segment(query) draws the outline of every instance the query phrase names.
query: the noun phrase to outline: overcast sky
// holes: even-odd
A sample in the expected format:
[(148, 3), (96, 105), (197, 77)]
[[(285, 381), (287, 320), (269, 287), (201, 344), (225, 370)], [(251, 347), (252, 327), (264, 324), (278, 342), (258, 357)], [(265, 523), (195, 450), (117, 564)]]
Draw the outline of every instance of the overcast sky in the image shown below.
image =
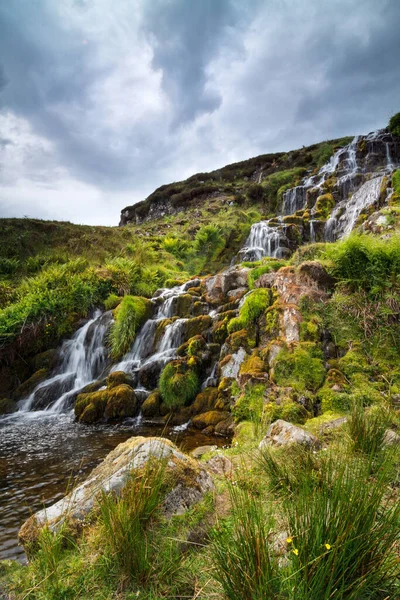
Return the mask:
[(389, 117), (400, 109), (400, 0), (0, 0), (0, 216), (26, 216), (93, 224), (117, 225), (121, 208), (143, 199), (159, 185), (262, 153), (292, 149), (330, 138), (367, 132), (386, 125)]

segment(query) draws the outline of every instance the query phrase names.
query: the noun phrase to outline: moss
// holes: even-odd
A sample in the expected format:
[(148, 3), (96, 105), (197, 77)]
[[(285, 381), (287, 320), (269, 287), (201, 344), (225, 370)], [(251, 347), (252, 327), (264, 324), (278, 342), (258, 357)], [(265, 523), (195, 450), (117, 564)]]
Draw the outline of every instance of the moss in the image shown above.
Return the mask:
[(125, 296), (120, 304), (114, 312), (115, 320), (111, 328), (109, 336), (112, 358), (116, 360), (122, 357), (130, 348), (135, 338), (137, 332), (145, 321), (151, 316), (153, 305), (148, 299), (137, 296)]
[(58, 356), (58, 349), (49, 349), (35, 356), (33, 360), (32, 359), (32, 364), (36, 371), (43, 369), (50, 370), (55, 366), (56, 360)]
[(193, 296), (187, 293), (186, 294), (182, 294), (177, 297), (175, 301), (176, 303), (176, 309), (175, 307), (176, 314), (180, 317), (185, 317), (185, 318), (190, 316), (193, 300)]
[(315, 342), (319, 341), (321, 334), (321, 325), (322, 325), (320, 317), (314, 315), (311, 319), (307, 320), (303, 320), (300, 324), (300, 341), (311, 341)]
[(259, 355), (259, 351), (255, 350), (252, 355), (243, 362), (240, 368), (239, 374), (240, 376), (245, 375), (251, 377), (255, 377), (264, 376), (266, 373), (266, 368), (263, 360)]
[(215, 387), (208, 387), (197, 395), (191, 407), (191, 411), (193, 415), (200, 414), (208, 411), (214, 409), (217, 401), (218, 395), (218, 389)]
[(198, 376), (195, 369), (191, 368), (186, 361), (180, 360), (175, 360), (166, 365), (163, 370), (160, 377), (159, 384), (160, 391), (164, 402), (167, 407), (172, 410), (189, 403), (195, 398), (200, 384)]
[(312, 343), (308, 342), (302, 342), (294, 346), (291, 351), (287, 349), (282, 349), (276, 358), (276, 362), (274, 368), (274, 379), (278, 385), (283, 385), (290, 386), (299, 391), (309, 390), (316, 391), (323, 383), (325, 376), (325, 370), (322, 352)]
[(282, 419), (289, 422), (300, 424), (304, 423), (309, 415), (302, 405), (288, 398), (283, 398), (279, 404), (272, 402), (267, 403), (264, 407), (264, 418), (271, 423), (278, 419)]
[(277, 304), (275, 304), (266, 310), (265, 317), (265, 326), (264, 330), (268, 337), (271, 338), (278, 337), (279, 333), (280, 323), (280, 309)]
[(213, 339), (214, 339), (216, 343), (221, 344), (225, 341), (228, 335), (228, 321), (223, 320), (225, 321), (218, 321), (214, 322), (212, 330), (213, 334)]
[(121, 302), (123, 298), (120, 296), (115, 295), (117, 294), (110, 294), (104, 301), (104, 306), (105, 310), (112, 310), (116, 308)]
[(15, 391), (13, 395), (15, 400), (25, 398), (31, 394), (38, 384), (45, 380), (48, 377), (49, 373), (48, 369), (42, 368), (37, 371), (27, 380), (20, 385)]
[(284, 216), (282, 220), (284, 224), (290, 224), (299, 225), (303, 225), (303, 218), (299, 216), (293, 215), (286, 215), (288, 216)]
[(132, 417), (136, 415), (138, 407), (138, 402), (134, 391), (132, 387), (126, 384), (121, 384), (108, 391), (107, 403), (105, 409), (105, 416), (110, 419), (119, 419), (127, 417)]
[(242, 347), (248, 352), (255, 347), (255, 340), (250, 337), (247, 329), (242, 329), (234, 332), (226, 339), (226, 344), (229, 348), (230, 354), (235, 353)]
[(160, 414), (161, 395), (159, 390), (155, 390), (155, 391), (151, 393), (143, 403), (142, 406), (142, 415), (147, 418), (158, 417)]
[(192, 356), (199, 357), (207, 348), (207, 344), (204, 338), (200, 335), (196, 335), (180, 346), (177, 351), (177, 356)]
[(107, 377), (106, 384), (109, 390), (122, 384), (127, 384), (133, 387), (133, 380), (131, 376), (126, 373), (122, 371), (114, 371)]
[(333, 390), (329, 385), (324, 385), (318, 392), (317, 397), (321, 405), (321, 409), (323, 413), (328, 411), (342, 414), (349, 411), (352, 405), (350, 393), (349, 395), (347, 392), (341, 392)]
[(315, 207), (318, 218), (324, 219), (328, 218), (332, 210), (335, 206), (335, 201), (333, 195), (329, 192), (318, 197)]
[(323, 184), (322, 187), (325, 192), (331, 192), (335, 186), (337, 182), (337, 178), (333, 176), (327, 178)]
[(204, 429), (208, 427), (215, 427), (219, 422), (224, 421), (230, 417), (230, 413), (225, 411), (220, 411), (212, 410), (201, 414), (197, 415), (192, 418), (192, 422), (193, 426), (197, 429)]
[(264, 403), (264, 397), (267, 387), (263, 384), (247, 384), (243, 392), (238, 397), (232, 410), (232, 413), (236, 421), (251, 420), (255, 422), (260, 421), (262, 416)]
[(107, 404), (109, 391), (107, 390), (100, 391), (89, 393), (83, 393), (78, 395), (75, 405), (75, 417), (81, 422), (89, 424), (102, 420), (104, 416), (104, 412)]
[(12, 400), (6, 398), (2, 398), (1, 400), (0, 398), (0, 415), (10, 414), (16, 411), (17, 409), (17, 404)]
[(194, 336), (203, 334), (212, 324), (212, 318), (208, 315), (203, 315), (196, 317), (187, 320), (185, 327), (185, 334), (188, 339), (194, 337)]
[(374, 374), (374, 370), (370, 365), (367, 360), (360, 348), (356, 348), (348, 351), (339, 361), (339, 367), (348, 378), (357, 373), (360, 373), (372, 375)]

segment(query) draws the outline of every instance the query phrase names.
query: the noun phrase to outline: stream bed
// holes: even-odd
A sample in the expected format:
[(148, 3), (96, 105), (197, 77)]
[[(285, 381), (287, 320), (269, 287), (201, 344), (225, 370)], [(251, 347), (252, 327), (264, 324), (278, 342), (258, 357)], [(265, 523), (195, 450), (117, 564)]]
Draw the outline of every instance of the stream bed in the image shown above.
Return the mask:
[(132, 436), (148, 436), (161, 435), (171, 440), (184, 450), (189, 451), (201, 445), (211, 444), (222, 446), (230, 443), (224, 438), (207, 436), (194, 429), (168, 428), (163, 424), (156, 424), (140, 422), (136, 419), (129, 419), (117, 425), (98, 425), (86, 426), (75, 422), (72, 414), (51, 413), (43, 411), (20, 413), (0, 419), (0, 560), (9, 559), (25, 560), (23, 548), (18, 545), (17, 533), (20, 527), (30, 514), (57, 501), (72, 487), (83, 480), (96, 465), (112, 450), (120, 443)]

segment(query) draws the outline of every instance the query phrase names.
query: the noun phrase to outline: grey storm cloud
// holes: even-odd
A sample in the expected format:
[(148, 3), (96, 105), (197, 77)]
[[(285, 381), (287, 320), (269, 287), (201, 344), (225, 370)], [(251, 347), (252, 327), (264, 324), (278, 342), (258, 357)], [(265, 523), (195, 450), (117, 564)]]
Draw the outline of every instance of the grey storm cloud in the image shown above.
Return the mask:
[(289, 149), (335, 137), (365, 132), (385, 125), (390, 115), (399, 110), (400, 90), (400, 2), (394, 0), (214, 0), (11, 0), (0, 4), (0, 216), (31, 216), (110, 224), (116, 223), (120, 209), (142, 199), (159, 185), (261, 153)]

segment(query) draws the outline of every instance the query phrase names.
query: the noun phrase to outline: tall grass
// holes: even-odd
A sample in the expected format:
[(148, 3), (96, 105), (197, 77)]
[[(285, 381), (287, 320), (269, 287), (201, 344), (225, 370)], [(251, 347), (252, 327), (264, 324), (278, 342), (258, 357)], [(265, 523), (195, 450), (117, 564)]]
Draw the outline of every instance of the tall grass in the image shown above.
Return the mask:
[(274, 521), (271, 512), (266, 512), (266, 508), (259, 499), (246, 491), (230, 484), (229, 489), (232, 506), (232, 515), (230, 523), (223, 522), (216, 527), (213, 534), (213, 561), (215, 565), (215, 576), (222, 586), (226, 597), (230, 600), (265, 600), (269, 598), (276, 598), (280, 585), (277, 561), (273, 554), (268, 538), (273, 529)]
[(379, 411), (367, 412), (360, 402), (355, 402), (352, 411), (348, 424), (348, 431), (355, 451), (360, 452), (373, 459), (384, 449), (385, 434), (390, 421), (388, 412), (383, 406)]
[(153, 543), (151, 526), (160, 506), (166, 481), (165, 476), (165, 461), (149, 461), (142, 472), (136, 471), (124, 488), (120, 498), (104, 493), (100, 501), (100, 534), (103, 545), (103, 554), (105, 562), (124, 587), (131, 583), (142, 584), (149, 578), (153, 570), (157, 549)]

